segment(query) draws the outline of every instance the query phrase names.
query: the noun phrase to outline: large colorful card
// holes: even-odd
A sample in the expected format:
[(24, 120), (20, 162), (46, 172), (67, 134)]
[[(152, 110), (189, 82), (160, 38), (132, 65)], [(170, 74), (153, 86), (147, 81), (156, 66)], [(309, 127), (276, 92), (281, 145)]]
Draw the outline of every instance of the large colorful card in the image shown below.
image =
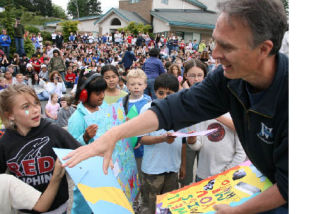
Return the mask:
[[(112, 155), (112, 160), (115, 166), (113, 170), (118, 181), (123, 191), (127, 197), (130, 203), (132, 204), (138, 194), (140, 185), (138, 177), (138, 173), (134, 156), (133, 150), (130, 146), (130, 139), (122, 139), (116, 143), (116, 145)], [(123, 107), (122, 102), (118, 102), (111, 105), (104, 105), (102, 109), (98, 111), (88, 115), (84, 118), (88, 126), (94, 124), (98, 124), (98, 129), (96, 135), (94, 139), (98, 138), (108, 130), (115, 126), (119, 125), (125, 122), (126, 117), (124, 111)]]
[[(128, 200), (118, 182), (111, 169), (109, 168), (107, 176), (104, 174), (102, 169), (103, 159), (104, 158), (96, 156), (83, 161), (72, 168), (66, 167), (66, 170), (82, 194), (91, 209), (93, 213), (98, 214), (108, 213), (127, 214), (133, 214), (134, 212), (129, 201)], [(67, 149), (53, 148), (53, 149), (62, 163), (66, 162), (61, 159), (73, 150)]]
[(220, 174), (213, 176), (201, 181), (171, 192), (157, 196), (157, 205), (156, 214), (167, 214), (171, 213), (173, 214), (196, 213), (215, 213), (213, 205), (218, 204), (228, 204), (231, 206), (236, 206), (243, 203), (253, 197), (254, 197), (262, 192), (272, 186), (272, 183), (256, 169), (250, 161), (246, 161), (238, 166), (232, 168)]

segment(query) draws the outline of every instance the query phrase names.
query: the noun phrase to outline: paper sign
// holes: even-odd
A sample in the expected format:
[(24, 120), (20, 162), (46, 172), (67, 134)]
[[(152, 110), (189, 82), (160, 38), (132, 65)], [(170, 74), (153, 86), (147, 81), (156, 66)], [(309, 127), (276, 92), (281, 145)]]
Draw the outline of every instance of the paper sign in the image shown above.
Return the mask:
[(177, 214), (200, 213), (205, 213), (209, 214), (216, 213), (212, 205), (219, 204), (228, 204), (231, 206), (237, 206), (254, 197), (272, 186), (272, 183), (255, 168), (250, 161), (247, 161), (222, 173), (208, 178), (201, 181), (171, 192), (157, 196), (157, 202), (156, 214)]
[[(93, 213), (98, 214), (110, 213), (127, 214), (132, 214), (134, 213), (130, 203), (128, 200), (116, 178), (109, 167), (107, 175), (103, 174), (102, 166), (103, 162), (103, 158), (96, 156), (83, 161), (76, 166), (72, 168), (67, 167), (65, 168), (68, 173), (75, 183), (78, 188), (91, 209)], [(73, 150), (65, 149), (53, 148), (54, 152), (55, 152), (62, 163), (65, 163), (65, 161), (61, 159)]]
[(215, 128), (216, 129), (211, 129), (203, 131), (195, 132), (191, 133), (175, 132), (172, 133), (172, 136), (180, 137), (184, 137), (199, 136), (205, 136), (209, 135), (214, 132), (218, 130)]
[[(112, 159), (113, 163), (118, 163), (117, 167), (114, 171), (114, 174), (120, 185), (123, 191), (127, 197), (130, 203), (133, 203), (139, 191), (139, 187), (140, 185), (138, 177), (138, 173), (134, 156), (133, 150), (130, 145), (130, 139), (123, 139), (117, 142), (112, 155)], [(115, 126), (119, 125), (125, 122), (125, 115), (123, 106), (121, 101), (110, 105), (103, 106), (101, 110), (85, 116), (84, 118), (88, 127), (93, 124), (98, 124), (98, 129), (94, 139), (98, 138), (102, 135), (108, 130)]]

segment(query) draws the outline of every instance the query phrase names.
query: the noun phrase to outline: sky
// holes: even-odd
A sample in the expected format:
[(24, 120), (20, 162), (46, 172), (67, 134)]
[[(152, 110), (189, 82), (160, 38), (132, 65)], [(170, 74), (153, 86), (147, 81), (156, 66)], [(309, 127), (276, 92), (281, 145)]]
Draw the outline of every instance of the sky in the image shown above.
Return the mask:
[[(119, 0), (100, 0), (101, 4), (102, 13), (104, 13), (108, 11), (109, 9), (113, 7), (118, 8), (119, 4)], [(67, 5), (69, 1), (70, 0), (52, 0), (52, 3), (60, 6), (66, 11)]]

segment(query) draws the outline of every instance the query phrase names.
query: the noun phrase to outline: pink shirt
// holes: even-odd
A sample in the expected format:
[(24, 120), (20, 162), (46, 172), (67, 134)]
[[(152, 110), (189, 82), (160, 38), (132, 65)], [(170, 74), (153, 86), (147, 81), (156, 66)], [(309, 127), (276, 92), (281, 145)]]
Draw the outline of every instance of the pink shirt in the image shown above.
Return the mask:
[(49, 102), (46, 104), (45, 108), (52, 116), (56, 117), (58, 113), (58, 111), (60, 107), (60, 105), (58, 103), (54, 104), (51, 103), (51, 101), (47, 101)]

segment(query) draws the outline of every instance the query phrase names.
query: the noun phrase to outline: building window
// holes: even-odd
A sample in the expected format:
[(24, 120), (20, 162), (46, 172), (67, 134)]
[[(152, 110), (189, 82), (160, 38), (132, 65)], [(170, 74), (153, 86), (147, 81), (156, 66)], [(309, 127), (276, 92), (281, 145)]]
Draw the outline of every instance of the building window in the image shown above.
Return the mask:
[(130, 3), (136, 3), (140, 2), (140, 0), (130, 0)]
[(117, 18), (115, 18), (111, 20), (111, 25), (121, 25), (121, 21)]
[(161, 3), (166, 4), (168, 5), (168, 1), (170, 0), (161, 0)]

